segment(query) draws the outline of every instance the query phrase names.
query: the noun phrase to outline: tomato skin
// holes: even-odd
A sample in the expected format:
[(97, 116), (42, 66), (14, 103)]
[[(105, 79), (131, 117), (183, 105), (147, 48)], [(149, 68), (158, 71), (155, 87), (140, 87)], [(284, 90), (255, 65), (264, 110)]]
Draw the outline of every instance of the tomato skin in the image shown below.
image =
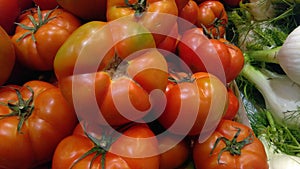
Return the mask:
[(33, 2), (43, 10), (51, 10), (58, 6), (58, 4), (56, 0), (32, 0)]
[(229, 67), (231, 67), (227, 70), (226, 71), (226, 80), (228, 83), (232, 81), (238, 76), (242, 69), (244, 65), (244, 57), (243, 53), (240, 48), (226, 40), (227, 39), (221, 38), (222, 39), (218, 39), (226, 45), (230, 54), (230, 63)]
[[(255, 136), (253, 132), (249, 127), (237, 122), (229, 120), (222, 120), (215, 131), (205, 142), (201, 143), (196, 141), (193, 148), (193, 157), (196, 169), (230, 169), (237, 168), (242, 169), (246, 168), (261, 169), (268, 169), (267, 156), (263, 145), (261, 141)], [(243, 140), (247, 138), (251, 133), (252, 143), (248, 144), (241, 148), (241, 154), (233, 156), (228, 151), (222, 152), (219, 163), (218, 162), (218, 156), (221, 150), (221, 149), (225, 147), (225, 143), (221, 140), (216, 146), (212, 154), (210, 154), (211, 150), (212, 150), (217, 139), (221, 137), (224, 137), (230, 140), (235, 136), (239, 128), (241, 129), (240, 133), (237, 138), (238, 142)]]
[(227, 46), (224, 43), (217, 39), (208, 39), (204, 33), (202, 28), (191, 28), (184, 32), (182, 36), (181, 41), (179, 42), (177, 47), (179, 56), (190, 69), (193, 73), (200, 72), (208, 72), (213, 74), (219, 78), (223, 81), (226, 81), (226, 73), (230, 68), (231, 56)]
[[(61, 94), (60, 89), (49, 83), (41, 81), (30, 81), (16, 88), (19, 89), (24, 100), (28, 100), (32, 94), (25, 86), (29, 86), (34, 92), (33, 102), (32, 104), (34, 107), (32, 112), (22, 125), (19, 132), (16, 130), (19, 123), (20, 117), (16, 116), (5, 117), (0, 120), (0, 134), (2, 141), (0, 145), (0, 156), (6, 158), (0, 158), (0, 164), (1, 168), (13, 169), (33, 168), (41, 164), (51, 161), (55, 149), (59, 142), (65, 137), (71, 134), (77, 123), (77, 119), (74, 111)], [(0, 102), (5, 103), (9, 102), (16, 105), (17, 96), (16, 91), (10, 85), (0, 88)], [(13, 112), (5, 105), (0, 105), (0, 115), (4, 115)]]
[[(107, 21), (115, 20), (126, 16), (127, 17), (133, 20), (138, 20), (138, 23), (142, 24), (146, 28), (152, 33), (153, 33), (155, 41), (157, 46), (164, 40), (171, 30), (176, 22), (178, 14), (178, 9), (175, 0), (147, 0), (147, 7), (145, 11), (141, 13), (141, 17), (137, 17), (134, 15), (136, 11), (127, 5), (124, 0), (107, 0)], [(133, 4), (137, 2), (137, 0), (133, 0), (128, 3)], [(169, 16), (164, 14), (169, 14), (175, 16), (173, 17)]]
[[(206, 72), (198, 72), (193, 74), (189, 81), (180, 82), (174, 85), (167, 90), (165, 94), (167, 99), (166, 109), (158, 119), (161, 124), (172, 133), (183, 135), (197, 135), (203, 132), (211, 132), (211, 129), (218, 124), (220, 120), (224, 113), (227, 102), (227, 91), (225, 86), (217, 77)], [(205, 123), (211, 124), (211, 126), (207, 128), (203, 128)], [(214, 118), (208, 118), (210, 113), (214, 113)], [(177, 119), (181, 117), (180, 116), (185, 118), (183, 119)]]
[(180, 36), (178, 30), (178, 24), (177, 23), (173, 25), (175, 26), (171, 29), (170, 35), (169, 33), (168, 36), (156, 47), (158, 48), (169, 52), (176, 53), (176, 49), (177, 47), (178, 41), (180, 38)]
[[(54, 61), (54, 69), (56, 76), (59, 80), (68, 76), (75, 74), (74, 69), (76, 63), (79, 58), (77, 57), (80, 55), (81, 49), (87, 46), (91, 46), (95, 53), (100, 52), (105, 52), (102, 61), (99, 66), (99, 70), (103, 69), (112, 59), (115, 54), (114, 49), (108, 50), (112, 47), (109, 45), (113, 44), (113, 39), (112, 39), (110, 30), (105, 27), (107, 27), (106, 22), (96, 21), (92, 21), (88, 23), (83, 25), (82, 25), (72, 33), (74, 34), (68, 38), (61, 47), (56, 54)], [(89, 55), (83, 55), (84, 58), (87, 58), (85, 63), (80, 62), (76, 64), (80, 67), (84, 67), (85, 65), (89, 65), (93, 63), (98, 63), (99, 58), (92, 57)], [(81, 69), (80, 73), (82, 74), (94, 72), (96, 70), (85, 69)], [(97, 46), (98, 47), (92, 47), (99, 43), (99, 39), (95, 38), (96, 35), (102, 40), (107, 42)]]
[[(221, 79), (225, 78), (226, 83), (230, 83), (232, 81), (238, 76), (244, 65), (244, 57), (242, 52), (240, 48), (223, 38), (217, 39), (210, 39), (205, 36), (202, 28), (191, 28), (185, 32), (182, 36), (181, 41), (179, 42), (177, 47), (179, 56), (191, 70), (193, 72), (213, 70), (209, 67), (219, 67), (222, 72), (210, 72), (217, 76)], [(204, 45), (210, 46), (205, 48)], [(217, 63), (221, 61), (221, 65)], [(211, 46), (213, 46), (213, 51), (211, 47)]]
[(178, 15), (182, 9), (188, 4), (189, 0), (175, 0), (176, 5), (178, 10)]
[(32, 5), (33, 4), (31, 0), (9, 0), (11, 1), (4, 0), (0, 0), (0, 25), (9, 35), (13, 35), (15, 29), (15, 25), (14, 23), (23, 10), (30, 8)]
[(214, 37), (223, 37), (225, 33), (225, 29), (227, 25), (228, 21), (228, 17), (224, 6), (221, 2), (214, 0), (209, 0), (207, 1), (201, 2), (198, 7), (199, 9), (196, 25), (201, 28), (204, 26), (208, 32), (206, 33), (210, 34)]
[(0, 52), (0, 85), (3, 85), (9, 78), (12, 72), (13, 68), (15, 64), (15, 57), (16, 59), (14, 47), (12, 42), (9, 36), (5, 30), (0, 26), (0, 47), (1, 45)]
[[(164, 137), (160, 138), (158, 138), (158, 141), (160, 152), (162, 152), (160, 155), (160, 169), (173, 169), (178, 168), (184, 164), (188, 159), (191, 152), (190, 151), (191, 149), (190, 144), (190, 140), (185, 138), (178, 142), (178, 136), (174, 135), (170, 133)], [(172, 147), (166, 151), (165, 149), (170, 147), (171, 145)]]
[(194, 16), (198, 16), (199, 9), (197, 3), (193, 0), (189, 0), (187, 4), (181, 9), (179, 13), (179, 17), (180, 17), (188, 21), (192, 24), (195, 25), (197, 22), (197, 17)]
[(107, 4), (106, 0), (88, 0), (90, 1), (82, 0), (75, 0), (77, 1), (69, 0), (57, 0), (57, 3), (63, 8), (82, 19), (88, 21), (106, 21), (106, 4)]
[[(149, 128), (146, 124), (138, 124), (130, 127), (123, 132), (121, 136), (116, 139), (112, 144), (106, 153), (105, 162), (105, 169), (134, 169), (138, 168), (149, 169), (159, 169), (159, 160), (157, 139), (156, 139), (154, 134)], [(81, 125), (78, 125), (74, 131), (73, 135), (66, 138), (60, 142), (56, 149), (53, 157), (52, 168), (55, 169), (61, 169), (70, 168), (72, 164), (77, 159), (85, 153), (95, 146), (95, 145), (83, 132)], [(78, 162), (73, 168), (78, 169), (88, 169), (92, 158), (96, 154), (94, 153), (89, 155)], [(100, 131), (104, 129), (100, 126), (93, 126), (93, 131), (87, 132), (92, 135), (98, 136), (98, 138), (101, 138), (102, 132)], [(92, 169), (101, 168), (100, 156), (92, 163)], [(157, 155), (143, 157), (143, 153), (152, 153)], [(140, 138), (152, 138), (154, 139), (144, 140)], [(129, 137), (129, 141), (127, 138), (125, 136)], [(140, 155), (142, 156), (135, 156)]]
[[(53, 61), (55, 56), (57, 52), (60, 47), (73, 31), (78, 28), (81, 24), (80, 20), (73, 15), (69, 13), (62, 9), (56, 9), (50, 14), (49, 18), (54, 17), (54, 18), (40, 27), (34, 34), (36, 41), (33, 40), (31, 33), (19, 41), (17, 40), (23, 35), (29, 31), (24, 29), (17, 25), (16, 31), (12, 38), (16, 51), (17, 60), (25, 66), (31, 69), (40, 71), (53, 70)], [(19, 23), (32, 27), (33, 25), (27, 16), (28, 14), (32, 14), (36, 21), (38, 20), (38, 15), (34, 7), (32, 10), (28, 11), (20, 17)], [(49, 10), (41, 10), (43, 18)]]
[[(54, 69), (60, 87), (64, 96), (70, 101), (79, 97), (80, 105), (89, 105), (88, 101), (95, 98), (101, 112), (97, 111), (96, 114), (101, 113), (107, 123), (101, 118), (97, 124), (117, 126), (139, 119), (144, 116), (149, 112), (151, 107), (150, 100), (150, 94), (152, 90), (157, 89), (164, 91), (168, 82), (167, 63), (163, 55), (155, 48), (155, 44), (151, 33), (146, 33), (142, 26), (136, 23), (127, 20), (127, 22), (120, 21), (124, 25), (120, 27), (114, 27), (120, 25), (117, 21), (108, 23), (97, 21), (84, 24), (73, 33), (58, 51), (54, 63)], [(141, 30), (143, 33), (136, 36), (128, 36), (132, 33), (139, 33)], [(99, 53), (105, 55), (101, 61)], [(88, 52), (80, 52), (88, 48)], [(127, 108), (130, 106), (138, 111)], [(98, 118), (86, 117), (92, 120)], [(87, 93), (86, 88), (92, 89)], [(83, 113), (79, 116), (88, 116)], [(78, 103), (70, 103), (73, 105), (78, 105)], [(71, 88), (77, 88), (74, 92)], [(127, 27), (131, 29), (126, 31)], [(148, 43), (140, 43), (142, 42), (150, 42)], [(94, 65), (98, 63), (101, 65)], [(121, 62), (120, 64), (116, 60)], [(93, 92), (96, 92), (95, 96)]]
[(228, 88), (228, 106), (226, 111), (223, 117), (223, 119), (232, 120), (234, 119), (238, 112), (239, 108), (239, 101), (237, 97), (232, 90), (233, 89)]

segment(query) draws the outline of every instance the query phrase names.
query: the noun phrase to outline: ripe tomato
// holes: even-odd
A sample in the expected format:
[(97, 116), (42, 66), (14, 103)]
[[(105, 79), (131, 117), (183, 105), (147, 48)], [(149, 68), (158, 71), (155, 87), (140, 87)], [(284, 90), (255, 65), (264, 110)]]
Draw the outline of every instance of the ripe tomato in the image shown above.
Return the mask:
[(77, 1), (71, 0), (57, 0), (57, 3), (63, 8), (82, 19), (88, 21), (96, 21), (94, 20), (101, 21), (106, 21), (106, 4), (107, 4), (106, 0), (88, 0), (90, 1), (82, 0), (75, 0)]
[(58, 5), (57, 1), (55, 0), (33, 0), (33, 2), (43, 10), (51, 10), (57, 7)]
[(209, 39), (205, 36), (202, 28), (192, 28), (186, 31), (185, 31), (177, 47), (179, 56), (184, 62), (190, 68), (192, 72), (196, 72), (207, 71), (212, 74), (216, 76), (225, 83), (227, 74), (226, 73), (230, 68), (231, 56), (227, 46), (222, 42), (216, 39)]
[(228, 120), (222, 120), (215, 131), (204, 143), (200, 143), (196, 141), (193, 148), (193, 157), (196, 169), (247, 169), (253, 168), (258, 169), (268, 169), (267, 156), (262, 142), (258, 139), (250, 128), (240, 123), (234, 121)]
[(115, 20), (126, 16), (135, 20), (139, 23), (146, 27), (150, 32), (154, 34), (154, 38), (157, 45), (159, 45), (166, 37), (174, 26), (176, 22), (178, 14), (178, 11), (175, 0), (147, 0), (149, 1), (141, 0), (133, 0), (129, 1), (119, 0), (107, 0), (107, 21)]
[(179, 11), (179, 17), (180, 17), (186, 20), (192, 24), (195, 25), (197, 22), (198, 11), (199, 9), (197, 3), (193, 0), (189, 0), (187, 4)]
[(239, 101), (237, 97), (234, 93), (231, 88), (226, 89), (228, 90), (228, 106), (226, 111), (223, 117), (224, 118), (222, 119), (233, 120), (238, 112), (239, 108)]
[[(149, 112), (151, 106), (150, 101), (150, 91), (157, 89), (164, 91), (168, 82), (167, 64), (163, 55), (155, 48), (155, 44), (151, 33), (150, 33), (138, 23), (126, 20), (125, 22), (119, 20), (107, 23), (96, 21), (87, 23), (76, 30), (63, 45), (58, 52), (55, 59), (54, 66), (59, 85), (65, 97), (75, 106), (88, 106), (88, 109), (92, 111), (91, 104), (91, 100), (96, 100), (97, 104), (94, 112), (90, 112), (87, 114), (78, 112), (81, 118), (86, 117), (90, 120), (95, 120), (104, 125), (113, 125), (111, 126), (121, 125), (141, 118)], [(74, 97), (78, 99), (76, 105), (73, 101)], [(103, 115), (104, 119), (96, 116)], [(100, 112), (98, 111), (98, 105)], [(71, 89), (76, 88), (76, 90)]]
[(203, 2), (199, 4), (199, 10), (196, 25), (201, 28), (205, 28), (207, 34), (209, 34), (213, 37), (217, 37), (216, 38), (224, 36), (226, 27), (228, 22), (228, 18), (227, 13), (224, 6), (221, 2), (214, 0), (209, 0)]
[(169, 133), (164, 136), (165, 137), (158, 138), (159, 149), (161, 153), (160, 154), (160, 169), (176, 169), (183, 165), (189, 158), (191, 148), (190, 145), (189, 139), (183, 139), (179, 141), (178, 140), (178, 136)]
[(240, 48), (226, 40), (227, 39), (222, 38), (220, 39), (218, 39), (226, 45), (230, 53), (230, 65), (228, 70), (226, 70), (226, 80), (227, 82), (231, 82), (233, 80), (238, 76), (242, 69), (244, 65), (244, 57), (243, 53)]
[(9, 36), (4, 29), (0, 26), (0, 47), (1, 45), (0, 52), (0, 85), (3, 85), (9, 78), (12, 72), (13, 68), (15, 64), (15, 52), (13, 44)]
[(0, 148), (0, 164), (1, 168), (13, 168), (15, 169), (32, 168), (36, 166), (47, 162), (51, 160), (55, 149), (59, 142), (65, 137), (71, 134), (77, 123), (77, 119), (73, 109), (64, 98), (58, 88), (49, 83), (41, 81), (30, 81), (21, 86), (15, 87), (11, 85), (0, 88), (0, 135), (1, 139)]
[(178, 30), (178, 24), (176, 24), (178, 23), (174, 24), (174, 26), (171, 30), (167, 37), (156, 47), (163, 50), (164, 50), (168, 52), (176, 53), (176, 49), (177, 47), (178, 41), (180, 38), (180, 36)]
[(53, 157), (52, 168), (55, 169), (64, 169), (73, 167), (73, 169), (97, 169), (101, 168), (110, 169), (135, 169), (139, 168), (148, 169), (159, 169), (159, 163), (158, 144), (154, 134), (146, 124), (138, 124), (130, 126), (119, 134), (112, 132), (108, 135), (102, 134), (110, 130), (97, 125), (88, 125), (92, 123), (85, 124), (85, 129), (80, 125), (77, 126), (72, 135), (66, 138), (60, 142), (56, 149)]
[(0, 26), (10, 35), (12, 35), (13, 34), (15, 29), (15, 25), (14, 23), (23, 10), (27, 9), (31, 7), (32, 7), (32, 0), (0, 0)]
[(184, 135), (197, 135), (203, 132), (206, 138), (207, 134), (213, 131), (216, 126), (219, 122), (224, 113), (227, 102), (227, 90), (224, 84), (215, 76), (205, 72), (199, 72), (192, 75), (192, 77), (182, 77), (177, 83), (177, 84), (168, 89), (165, 94), (167, 99), (167, 102), (165, 110), (158, 119), (161, 124), (172, 133)]
[[(39, 70), (44, 71), (53, 69), (53, 61), (57, 51), (64, 42), (73, 31), (79, 27), (81, 23), (79, 19), (62, 9), (48, 10), (42, 10), (41, 13), (38, 12), (34, 9), (26, 12), (24, 15), (20, 16), (20, 21), (15, 33), (12, 38), (16, 51), (17, 60), (24, 65), (29, 68), (35, 70)], [(32, 22), (27, 15), (32, 15), (35, 21), (35, 23)], [(31, 27), (27, 29), (23, 27)], [(35, 31), (31, 31), (32, 27)], [(34, 26), (36, 24), (39, 26)]]
[(188, 4), (189, 0), (175, 0), (176, 5), (178, 10), (178, 15), (180, 11)]

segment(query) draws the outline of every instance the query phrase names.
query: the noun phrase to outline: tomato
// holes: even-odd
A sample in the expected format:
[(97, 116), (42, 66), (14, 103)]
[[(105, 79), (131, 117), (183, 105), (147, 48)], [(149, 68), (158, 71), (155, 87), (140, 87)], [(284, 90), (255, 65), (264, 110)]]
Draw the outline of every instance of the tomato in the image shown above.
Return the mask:
[(107, 21), (111, 21), (127, 16), (127, 17), (137, 21), (148, 29), (152, 33), (154, 34), (154, 38), (157, 45), (159, 45), (166, 37), (174, 26), (176, 22), (178, 14), (178, 11), (175, 0), (147, 0), (149, 1), (141, 0), (132, 0), (128, 1), (120, 0), (107, 0)]
[(237, 97), (234, 93), (231, 88), (226, 89), (228, 90), (228, 106), (226, 111), (223, 117), (223, 119), (233, 120), (237, 114), (239, 109), (239, 101)]
[(187, 4), (182, 8), (183, 9), (179, 11), (179, 17), (180, 17), (186, 20), (192, 24), (195, 25), (197, 22), (197, 17), (194, 16), (198, 16), (198, 11), (199, 9), (197, 3), (193, 0), (189, 0)]
[(177, 47), (178, 41), (180, 38), (180, 36), (178, 30), (178, 24), (176, 24), (178, 23), (174, 24), (174, 26), (171, 30), (167, 37), (156, 47), (163, 50), (164, 50), (168, 52), (176, 53), (176, 49)]
[[(15, 33), (12, 38), (16, 51), (17, 60), (24, 65), (30, 69), (44, 71), (53, 69), (53, 61), (57, 51), (64, 42), (69, 36), (72, 32), (80, 26), (80, 20), (71, 14), (62, 9), (48, 10), (42, 10), (40, 17), (38, 11), (34, 10), (29, 11), (22, 16), (20, 16), (20, 21)], [(34, 25), (27, 15), (32, 15), (35, 20), (35, 24), (39, 24), (39, 26), (32, 26)], [(22, 28), (21, 24), (28, 27), (34, 28), (33, 34), (30, 30)], [(47, 14), (51, 14), (46, 18), (45, 18)], [(42, 17), (44, 19), (38, 19)]]
[(55, 149), (59, 142), (65, 137), (71, 134), (77, 123), (77, 119), (73, 109), (64, 98), (58, 88), (49, 83), (41, 81), (29, 81), (22, 86), (16, 87), (12, 87), (16, 85), (3, 86), (0, 90), (0, 135), (1, 139), (0, 148), (0, 164), (1, 168), (14, 169), (32, 168), (36, 166), (51, 160)]
[[(108, 129), (103, 128), (103, 126), (94, 125), (90, 123), (85, 124), (83, 123), (84, 128), (80, 125), (77, 126), (72, 135), (66, 138), (60, 142), (56, 149), (53, 157), (52, 168), (55, 169), (64, 169), (73, 167), (73, 169), (97, 169), (101, 168), (110, 169), (135, 169), (139, 168), (148, 169), (159, 169), (159, 163), (158, 144), (154, 134), (146, 124), (133, 124), (117, 134), (115, 131), (112, 132)], [(102, 134), (109, 131), (112, 134)]]
[(212, 36), (213, 37), (224, 37), (226, 27), (228, 22), (228, 18), (227, 13), (224, 6), (221, 2), (212, 0), (208, 0), (210, 1), (205, 1), (199, 4), (199, 10), (197, 18), (197, 22), (196, 25), (201, 28), (205, 28), (206, 32)]
[(178, 168), (184, 164), (189, 158), (191, 148), (189, 143), (189, 139), (184, 138), (179, 141), (178, 140), (178, 136), (169, 133), (164, 137), (158, 138), (159, 149), (161, 153), (160, 156), (160, 169), (173, 169)]
[(43, 10), (50, 10), (55, 8), (59, 5), (58, 4), (56, 0), (33, 0), (33, 2)]
[(178, 10), (178, 15), (180, 11), (188, 4), (189, 0), (175, 0), (176, 5)]
[(249, 168), (258, 169), (268, 169), (267, 156), (263, 145), (261, 141), (257, 138), (253, 132), (249, 127), (237, 122), (229, 120), (222, 120), (215, 131), (205, 142), (201, 143), (196, 141), (193, 148), (193, 157), (196, 169), (251, 169)]
[(106, 0), (88, 0), (90, 1), (82, 0), (75, 0), (77, 1), (71, 0), (57, 0), (57, 3), (63, 8), (82, 19), (88, 21), (96, 21), (94, 20), (101, 21), (106, 21), (106, 4), (107, 4)]
[[(205, 72), (199, 72), (194, 74), (190, 77), (183, 77), (172, 87), (165, 93), (167, 100), (166, 107), (164, 111), (158, 119), (158, 120), (166, 129), (172, 133), (183, 135), (197, 135), (201, 133), (210, 133), (213, 129), (219, 122), (224, 113), (227, 102), (227, 91), (225, 85), (215, 76)], [(210, 126), (205, 125), (205, 123), (209, 124)]]
[(0, 47), (1, 45), (0, 52), (0, 85), (3, 85), (9, 78), (12, 72), (15, 62), (15, 52), (13, 44), (9, 36), (4, 29), (0, 26)]
[[(140, 119), (150, 111), (151, 105), (150, 100), (157, 100), (149, 98), (151, 91), (157, 89), (164, 92), (168, 82), (167, 64), (163, 55), (156, 49), (152, 34), (138, 23), (126, 20), (124, 22), (120, 21), (103, 22), (97, 21), (86, 23), (74, 32), (63, 45), (57, 53), (54, 63), (54, 68), (58, 82), (64, 96), (75, 106), (87, 106), (92, 111), (86, 114), (79, 110), (78, 114), (81, 118), (85, 117), (92, 121), (96, 120), (99, 124), (116, 126)], [(95, 100), (97, 104), (94, 110), (91, 106), (91, 100)], [(99, 118), (98, 115), (104, 116)], [(77, 103), (73, 103), (74, 99)]]
[(231, 58), (230, 61), (230, 65), (228, 70), (226, 70), (226, 81), (229, 82), (233, 81), (239, 74), (241, 71), (244, 65), (244, 56), (242, 51), (240, 48), (226, 40), (227, 39), (222, 38), (220, 39), (218, 39), (222, 42), (227, 46), (230, 53)]
[(178, 55), (191, 70), (193, 73), (198, 72), (205, 71), (210, 73), (216, 76), (221, 80), (225, 82), (227, 78), (226, 79), (227, 74), (225, 73), (230, 69), (231, 56), (227, 46), (224, 43), (217, 39), (208, 39), (205, 35), (202, 28), (191, 28), (184, 32), (180, 41), (177, 46), (178, 50)]
[(13, 34), (15, 29), (15, 25), (14, 23), (23, 10), (24, 10), (32, 6), (32, 1), (30, 0), (0, 0), (0, 26), (10, 35), (12, 35)]

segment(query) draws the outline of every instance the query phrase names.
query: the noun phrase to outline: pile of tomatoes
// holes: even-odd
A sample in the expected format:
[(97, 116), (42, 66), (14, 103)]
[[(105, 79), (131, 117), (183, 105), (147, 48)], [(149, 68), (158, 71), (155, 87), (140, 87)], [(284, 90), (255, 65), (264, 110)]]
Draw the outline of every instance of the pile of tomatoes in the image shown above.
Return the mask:
[(186, 0), (76, 0), (0, 0), (0, 94), (0, 169), (39, 169), (43, 168), (62, 169), (114, 168), (125, 169), (231, 169), (235, 168), (256, 169), (268, 169), (266, 153), (262, 144), (255, 136), (252, 129), (234, 120), (241, 104), (231, 87), (243, 67), (244, 61), (243, 52), (226, 38), (228, 19), (225, 7), (236, 7), (240, 1)]

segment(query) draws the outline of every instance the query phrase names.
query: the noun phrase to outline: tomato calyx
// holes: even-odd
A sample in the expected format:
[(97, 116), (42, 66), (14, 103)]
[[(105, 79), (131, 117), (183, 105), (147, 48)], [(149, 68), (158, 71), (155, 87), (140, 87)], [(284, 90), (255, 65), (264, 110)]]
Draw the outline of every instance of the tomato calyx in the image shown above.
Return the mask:
[(134, 10), (135, 12), (135, 16), (137, 17), (141, 17), (144, 11), (145, 12), (147, 8), (147, 0), (137, 0), (139, 1), (133, 4), (131, 4), (130, 5), (129, 0), (125, 0), (125, 4), (128, 5), (126, 6)]
[(85, 135), (94, 143), (94, 147), (92, 148), (81, 156), (76, 160), (74, 162), (70, 168), (71, 169), (80, 161), (90, 155), (95, 153), (95, 154), (90, 162), (89, 167), (91, 169), (93, 164), (97, 157), (101, 156), (101, 163), (102, 169), (105, 169), (105, 160), (107, 151), (115, 140), (117, 139), (111, 135), (113, 134), (111, 133), (110, 133), (106, 130), (102, 131), (101, 137), (100, 138), (92, 136), (92, 135), (88, 133), (83, 125)]
[[(219, 17), (216, 17), (213, 21), (213, 22), (208, 25), (205, 25), (201, 23), (200, 25), (203, 30), (204, 36), (205, 34), (208, 38), (213, 39), (219, 39), (221, 38), (221, 34), (220, 27), (226, 27), (226, 20), (222, 19), (221, 16), (223, 15), (223, 11), (221, 11)], [(216, 31), (216, 33), (213, 33), (214, 28)]]
[(175, 72), (176, 73), (171, 73), (173, 74), (168, 77), (168, 81), (169, 81), (176, 84), (186, 82), (193, 83), (196, 79), (192, 77), (192, 74), (179, 75), (179, 74)]
[(237, 131), (232, 140), (230, 140), (225, 137), (221, 137), (217, 138), (216, 142), (215, 142), (213, 147), (210, 153), (211, 156), (213, 152), (216, 147), (219, 143), (221, 141), (223, 141), (224, 142), (226, 146), (222, 149), (221, 150), (218, 155), (218, 164), (220, 164), (220, 160), (222, 153), (227, 151), (232, 155), (241, 155), (241, 149), (247, 145), (252, 143), (254, 138), (253, 139), (253, 135), (250, 131), (250, 133), (245, 139), (241, 141), (237, 141), (237, 137), (238, 137), (241, 131), (241, 129), (239, 128), (237, 128)]
[(108, 73), (112, 78), (113, 79), (115, 79), (123, 75), (126, 75), (126, 69), (128, 65), (128, 61), (123, 60), (116, 54), (112, 59), (108, 65), (104, 68), (104, 71)]
[(21, 129), (24, 123), (30, 116), (31, 115), (34, 108), (34, 107), (32, 104), (34, 95), (34, 91), (28, 85), (27, 88), (30, 91), (31, 95), (28, 99), (29, 100), (24, 100), (19, 90), (18, 89), (14, 89), (16, 92), (18, 98), (18, 102), (15, 104), (9, 102), (6, 104), (12, 112), (8, 114), (2, 115), (0, 115), (0, 119), (6, 118), (7, 117), (18, 116), (19, 118), (19, 122), (17, 127), (17, 131), (18, 133), (22, 133)]
[(31, 35), (33, 41), (36, 42), (36, 39), (34, 35), (40, 27), (41, 27), (46, 24), (50, 21), (56, 18), (54, 17), (50, 17), (51, 13), (58, 8), (57, 6), (54, 10), (49, 10), (45, 15), (45, 17), (43, 17), (41, 10), (39, 6), (37, 6), (37, 10), (38, 20), (36, 21), (33, 16), (34, 15), (27, 15), (33, 25), (32, 27), (26, 25), (21, 23), (14, 23), (16, 24), (22, 28), (26, 30), (28, 30), (28, 32), (24, 33), (21, 37), (17, 39), (17, 43), (18, 42), (25, 38), (26, 36)]

